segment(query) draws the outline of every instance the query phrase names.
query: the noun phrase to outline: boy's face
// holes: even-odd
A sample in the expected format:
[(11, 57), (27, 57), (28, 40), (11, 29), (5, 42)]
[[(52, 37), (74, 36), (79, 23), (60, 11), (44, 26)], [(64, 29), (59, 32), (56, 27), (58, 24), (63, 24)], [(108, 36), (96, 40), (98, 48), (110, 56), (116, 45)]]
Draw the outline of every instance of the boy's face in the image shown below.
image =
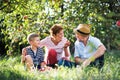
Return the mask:
[(40, 43), (40, 38), (39, 37), (35, 37), (35, 39), (34, 37), (32, 41), (30, 41), (30, 44), (35, 47), (39, 47)]

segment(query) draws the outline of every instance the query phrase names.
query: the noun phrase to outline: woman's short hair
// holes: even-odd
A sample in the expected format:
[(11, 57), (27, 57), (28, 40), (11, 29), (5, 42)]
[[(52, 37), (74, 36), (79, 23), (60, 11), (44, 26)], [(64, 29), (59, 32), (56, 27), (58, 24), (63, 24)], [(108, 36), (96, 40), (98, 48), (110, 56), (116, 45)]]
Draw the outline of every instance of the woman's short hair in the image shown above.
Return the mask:
[(61, 31), (62, 29), (63, 31), (62, 25), (58, 24), (54, 24), (50, 29), (50, 34), (54, 35), (53, 34), (55, 35)]

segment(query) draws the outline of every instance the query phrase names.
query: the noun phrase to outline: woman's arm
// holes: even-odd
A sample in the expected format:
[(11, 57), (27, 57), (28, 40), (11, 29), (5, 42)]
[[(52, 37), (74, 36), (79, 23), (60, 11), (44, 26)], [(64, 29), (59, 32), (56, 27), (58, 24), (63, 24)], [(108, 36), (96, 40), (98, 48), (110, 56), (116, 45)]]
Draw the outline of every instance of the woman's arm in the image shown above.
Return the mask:
[(65, 57), (70, 57), (71, 55), (70, 54), (69, 45), (70, 47), (70, 42), (68, 41), (67, 40), (64, 46)]
[(65, 57), (70, 57), (70, 54), (69, 47), (65, 48), (64, 47)]

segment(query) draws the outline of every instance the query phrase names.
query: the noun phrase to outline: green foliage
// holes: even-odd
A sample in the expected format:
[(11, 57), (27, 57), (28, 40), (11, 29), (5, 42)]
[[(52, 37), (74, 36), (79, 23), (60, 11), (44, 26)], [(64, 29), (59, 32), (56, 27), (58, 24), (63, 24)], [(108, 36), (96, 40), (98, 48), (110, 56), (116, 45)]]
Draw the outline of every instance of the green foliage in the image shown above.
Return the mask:
[[(56, 23), (58, 23), (63, 24), (65, 35), (71, 42), (71, 47), (73, 46), (75, 41), (75, 37), (73, 31), (74, 28), (77, 27), (78, 24), (83, 23), (91, 24), (92, 28), (91, 26), (92, 31), (91, 34), (101, 39), (101, 40), (106, 46), (109, 50), (112, 49), (117, 49), (120, 47), (119, 45), (120, 43), (119, 36), (115, 36), (120, 34), (120, 29), (117, 28), (115, 24), (116, 20), (120, 19), (119, 6), (120, 5), (117, 0), (113, 1), (115, 0), (108, 1), (104, 0), (95, 1), (97, 0), (85, 0), (87, 1), (79, 0), (33, 0), (2, 0), (0, 4), (0, 28), (1, 32), (0, 35), (5, 35), (3, 36), (1, 41), (6, 44), (5, 47), (7, 50), (7, 54), (12, 54), (15, 52), (17, 52), (17, 54), (21, 52), (21, 48), (27, 45), (28, 45), (26, 38), (29, 33), (34, 32), (40, 34), (41, 39), (42, 39), (49, 35), (49, 30), (52, 25)], [(114, 11), (114, 6), (117, 9), (115, 10)]]
[[(38, 71), (33, 72), (25, 71), (24, 67), (21, 63), (20, 65), (20, 56), (12, 57), (13, 56), (7, 57), (3, 57), (5, 58), (0, 57), (0, 79), (7, 80), (119, 80), (120, 78), (120, 62), (119, 58), (120, 56), (119, 51), (112, 51), (105, 53), (105, 64), (101, 70), (96, 69), (98, 68), (92, 67), (87, 67), (84, 69), (79, 68), (81, 67), (75, 68), (70, 68), (62, 67), (62, 66), (57, 69), (53, 69), (49, 71), (42, 72)], [(115, 54), (117, 55), (114, 55)]]

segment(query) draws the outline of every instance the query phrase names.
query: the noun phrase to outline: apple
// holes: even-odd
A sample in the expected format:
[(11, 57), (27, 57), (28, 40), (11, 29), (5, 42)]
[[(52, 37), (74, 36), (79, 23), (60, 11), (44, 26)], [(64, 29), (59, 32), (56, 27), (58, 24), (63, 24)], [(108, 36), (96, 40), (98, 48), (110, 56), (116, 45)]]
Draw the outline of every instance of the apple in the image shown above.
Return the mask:
[(24, 20), (28, 19), (28, 16), (26, 15), (22, 18), (24, 18)]
[(120, 21), (119, 19), (116, 23), (117, 27), (119, 27), (120, 29)]

